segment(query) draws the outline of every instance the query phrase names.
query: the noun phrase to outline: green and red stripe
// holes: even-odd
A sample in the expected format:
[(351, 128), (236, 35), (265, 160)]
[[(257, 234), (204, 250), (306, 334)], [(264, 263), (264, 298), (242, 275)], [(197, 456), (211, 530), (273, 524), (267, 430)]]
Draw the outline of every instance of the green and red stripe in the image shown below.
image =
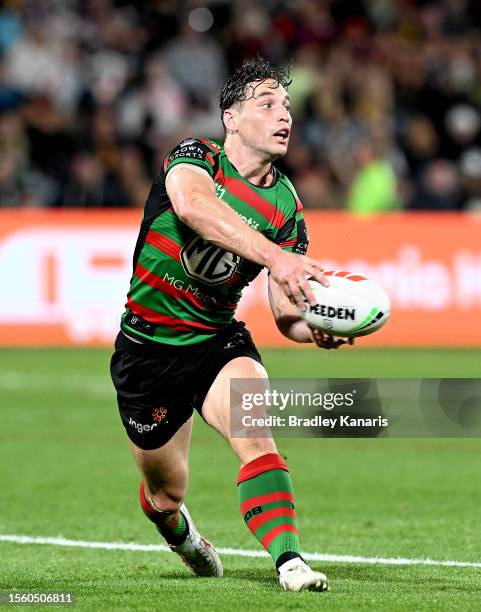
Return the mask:
[[(277, 229), (282, 228), (286, 221), (284, 213), (273, 203), (256, 192), (254, 186), (250, 186), (240, 178), (223, 174), (221, 167), (216, 174), (215, 179), (233, 196), (242, 202), (246, 203), (266, 221)], [(226, 198), (224, 193), (223, 199)]]
[(161, 251), (167, 255), (172, 259), (180, 262), (180, 253), (182, 246), (177, 243), (173, 240), (164, 234), (162, 234), (157, 231), (151, 229), (147, 234), (146, 238), (146, 242), (160, 251)]
[(268, 453), (243, 466), (239, 471), (238, 486), (241, 512), (250, 530), (276, 562), (279, 557), (286, 552), (299, 553), (297, 518), (294, 507), (294, 496), (287, 466), (283, 459), (276, 453)]
[(294, 498), (293, 494), (289, 491), (277, 491), (277, 492), (256, 496), (246, 499), (241, 503), (241, 512), (244, 516), (248, 511), (255, 507), (273, 503), (273, 502), (286, 501), (290, 502), (294, 505)]
[(164, 325), (180, 331), (191, 331), (194, 329), (208, 331), (213, 333), (219, 330), (220, 325), (209, 325), (200, 322), (183, 319), (179, 319), (151, 309), (141, 305), (136, 302), (129, 296), (127, 300), (126, 307), (133, 313), (156, 325)]
[(193, 306), (202, 310), (208, 307), (208, 305), (197, 297), (191, 292), (184, 290), (178, 289), (160, 276), (142, 266), (138, 261), (134, 274), (140, 281), (179, 301), (185, 301), (189, 303)]
[[(279, 236), (280, 247), (292, 251), (298, 242), (298, 229), (302, 220), (301, 205), (290, 182), (282, 173), (277, 172), (275, 182), (272, 187), (262, 188), (251, 184), (240, 175), (227, 157), (221, 143), (207, 138), (199, 138), (197, 143), (198, 149), (195, 158), (189, 157), (187, 148), (184, 155), (181, 147), (174, 148), (164, 159), (161, 172), (157, 180), (157, 189), (154, 194), (158, 201), (149, 200), (151, 205), (158, 206), (158, 214), (154, 216), (140, 251), (136, 256), (136, 267), (132, 277), (127, 306), (131, 311), (157, 326), (152, 341), (180, 346), (202, 342), (230, 323), (244, 287), (252, 280), (254, 269), (243, 261), (232, 275), (219, 284), (211, 284), (208, 277), (192, 277), (181, 258), (182, 249), (196, 233), (177, 216), (165, 191), (165, 177), (169, 169), (180, 163), (189, 163), (205, 169), (222, 190), (222, 198), (229, 207), (242, 217), (253, 227), (275, 241)], [(278, 500), (278, 504), (289, 504), (287, 500)], [(150, 205), (149, 210), (150, 219), (153, 212)], [(139, 330), (136, 335), (144, 336)], [(223, 270), (214, 270), (218, 274)], [(124, 320), (128, 311), (123, 316)]]
[(296, 514), (294, 508), (284, 507), (273, 508), (273, 509), (264, 511), (261, 515), (254, 516), (248, 521), (249, 529), (254, 532), (255, 532), (261, 527), (273, 519), (286, 516), (296, 519)]

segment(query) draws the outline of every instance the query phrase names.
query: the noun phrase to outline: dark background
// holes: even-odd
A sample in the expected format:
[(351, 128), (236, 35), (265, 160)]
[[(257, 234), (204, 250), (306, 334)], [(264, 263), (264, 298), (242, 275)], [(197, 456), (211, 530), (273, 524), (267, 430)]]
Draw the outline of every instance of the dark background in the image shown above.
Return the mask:
[(244, 59), (259, 53), (278, 65), (293, 61), (291, 95), (295, 125), (288, 156), (277, 164), (292, 179), (306, 208), (337, 208), (364, 212), (415, 209), (474, 211), (481, 209), (481, 8), (476, 0), (445, 0), (433, 2), (406, 0), (270, 0), (179, 2), (166, 0), (129, 2), (108, 0), (9, 0), (0, 7), (0, 207), (142, 207), (152, 179), (168, 149), (187, 135), (223, 136), (217, 97), (226, 75)]

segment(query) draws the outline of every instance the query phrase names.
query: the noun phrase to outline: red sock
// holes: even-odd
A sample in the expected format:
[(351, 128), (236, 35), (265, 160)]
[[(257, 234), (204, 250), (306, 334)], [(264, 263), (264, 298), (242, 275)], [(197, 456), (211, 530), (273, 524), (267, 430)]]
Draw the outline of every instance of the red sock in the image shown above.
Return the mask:
[(296, 515), (294, 508), (294, 496), (288, 468), (281, 456), (276, 453), (268, 453), (248, 463), (239, 470), (238, 491), (241, 504), (241, 512), (248, 527), (255, 536), (272, 557), (277, 567), (289, 559), (300, 555)]
[(179, 510), (175, 512), (165, 512), (155, 509), (145, 495), (145, 486), (143, 480), (140, 485), (140, 503), (143, 511), (147, 518), (155, 524), (157, 529), (169, 544), (176, 545), (182, 543), (185, 539), (188, 533), (188, 525), (183, 513)]

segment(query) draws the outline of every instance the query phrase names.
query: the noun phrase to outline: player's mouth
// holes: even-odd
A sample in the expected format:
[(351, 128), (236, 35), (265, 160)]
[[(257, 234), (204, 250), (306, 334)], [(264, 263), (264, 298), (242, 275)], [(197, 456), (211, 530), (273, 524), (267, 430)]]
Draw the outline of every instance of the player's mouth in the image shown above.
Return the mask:
[(284, 128), (279, 130), (274, 133), (274, 138), (279, 142), (286, 145), (289, 139), (290, 130), (288, 128)]

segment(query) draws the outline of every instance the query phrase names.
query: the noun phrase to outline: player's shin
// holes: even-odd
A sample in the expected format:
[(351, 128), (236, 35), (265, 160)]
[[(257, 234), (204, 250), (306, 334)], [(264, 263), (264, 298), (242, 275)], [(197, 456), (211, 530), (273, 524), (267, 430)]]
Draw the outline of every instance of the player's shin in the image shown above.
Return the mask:
[(286, 561), (300, 556), (300, 550), (292, 484), (286, 463), (277, 453), (269, 453), (257, 458), (245, 465), (240, 469), (237, 483), (242, 515), (248, 527), (271, 556), (278, 569)]
[(164, 537), (168, 544), (177, 545), (185, 541), (188, 531), (188, 526), (186, 518), (180, 510), (173, 512), (164, 512), (157, 508), (151, 498), (146, 495), (144, 481), (142, 481), (140, 487), (140, 502), (142, 509), (149, 520), (155, 524), (160, 534)]

